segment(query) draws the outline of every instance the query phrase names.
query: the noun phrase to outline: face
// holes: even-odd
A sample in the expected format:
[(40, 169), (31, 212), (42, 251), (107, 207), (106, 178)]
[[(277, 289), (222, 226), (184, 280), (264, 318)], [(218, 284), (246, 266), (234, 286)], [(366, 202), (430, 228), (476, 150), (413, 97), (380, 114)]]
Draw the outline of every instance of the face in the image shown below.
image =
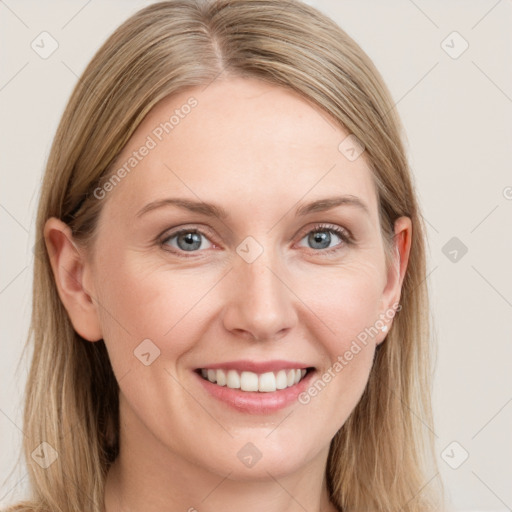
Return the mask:
[[(387, 273), (375, 186), (364, 156), (349, 160), (338, 147), (348, 134), (334, 124), (327, 116), (293, 92), (251, 79), (232, 78), (166, 98), (149, 113), (117, 160), (114, 169), (124, 169), (113, 182), (95, 193), (103, 205), (96, 238), (82, 274), (84, 286), (94, 298), (91, 312), (107, 347), (120, 388), (121, 421), (126, 433), (144, 440), (144, 445), (223, 475), (232, 472), (232, 478), (254, 478), (289, 473), (327, 454), (330, 441), (357, 404), (367, 383), (376, 345), (386, 337), (379, 327), (391, 324), (389, 312), (401, 284)], [(325, 201), (343, 197), (342, 201), (329, 207)]]

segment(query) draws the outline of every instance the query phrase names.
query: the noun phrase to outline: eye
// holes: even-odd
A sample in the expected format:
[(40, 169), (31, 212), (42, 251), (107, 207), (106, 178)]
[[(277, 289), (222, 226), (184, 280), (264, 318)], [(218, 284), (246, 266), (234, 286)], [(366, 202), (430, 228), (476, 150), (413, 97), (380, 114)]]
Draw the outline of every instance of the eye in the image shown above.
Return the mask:
[[(315, 249), (315, 252), (331, 253), (340, 250), (353, 243), (352, 237), (349, 231), (339, 226), (322, 224), (316, 226), (305, 235), (301, 240), (306, 239), (311, 249)], [(201, 249), (207, 249), (215, 246), (204, 232), (196, 228), (184, 228), (167, 235), (161, 240), (160, 245), (167, 247), (167, 251), (186, 257), (185, 253), (197, 252)], [(339, 242), (335, 243), (338, 238)]]
[(171, 246), (174, 250), (171, 252), (177, 252), (181, 251), (188, 252), (195, 252), (200, 249), (210, 248), (207, 246), (205, 247), (204, 241), (213, 246), (204, 233), (197, 229), (186, 228), (178, 231), (164, 238), (161, 242), (162, 245)]
[[(306, 239), (308, 244), (311, 244), (310, 248), (322, 250), (325, 252), (331, 252), (339, 250), (345, 246), (351, 244), (352, 242), (351, 236), (349, 232), (343, 228), (333, 225), (319, 225), (314, 227), (314, 229), (309, 231), (301, 240)], [(331, 247), (331, 242), (336, 242), (336, 238), (342, 241)]]

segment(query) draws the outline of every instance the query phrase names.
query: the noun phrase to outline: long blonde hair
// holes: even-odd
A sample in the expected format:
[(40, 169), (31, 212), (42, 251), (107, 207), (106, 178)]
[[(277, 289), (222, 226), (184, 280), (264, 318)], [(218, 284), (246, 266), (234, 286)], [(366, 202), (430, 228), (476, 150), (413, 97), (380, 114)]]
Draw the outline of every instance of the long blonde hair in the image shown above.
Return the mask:
[[(332, 440), (326, 476), (332, 502), (345, 512), (382, 511), (424, 512), (438, 510), (431, 480), (437, 473), (433, 442), (430, 397), (431, 363), (428, 296), (426, 277), (424, 228), (402, 140), (402, 129), (389, 93), (378, 71), (364, 52), (338, 25), (315, 9), (298, 1), (266, 0), (177, 0), (151, 4), (128, 19), (103, 44), (78, 80), (58, 128), (47, 163), (37, 216), (37, 236), (41, 238), (46, 220), (54, 215), (69, 225), (77, 241), (86, 245), (92, 240), (102, 203), (92, 194), (99, 182), (107, 176), (115, 159), (149, 111), (164, 97), (215, 80), (221, 73), (256, 78), (294, 90), (329, 114), (338, 124), (361, 141), (377, 187), (382, 231), (388, 246), (393, 241), (393, 222), (400, 216), (410, 216), (413, 225), (410, 258), (402, 288), (401, 309), (376, 356), (366, 390), (354, 411)], [(33, 343), (33, 355), (26, 391), (24, 419), (24, 454), (30, 475), (32, 498), (10, 509), (62, 512), (103, 511), (104, 478), (119, 449), (118, 388), (103, 341), (91, 343), (77, 335), (59, 297), (46, 250), (41, 242), (34, 262), (33, 311), (27, 344)], [(44, 470), (30, 455), (43, 440), (58, 453), (57, 461)]]

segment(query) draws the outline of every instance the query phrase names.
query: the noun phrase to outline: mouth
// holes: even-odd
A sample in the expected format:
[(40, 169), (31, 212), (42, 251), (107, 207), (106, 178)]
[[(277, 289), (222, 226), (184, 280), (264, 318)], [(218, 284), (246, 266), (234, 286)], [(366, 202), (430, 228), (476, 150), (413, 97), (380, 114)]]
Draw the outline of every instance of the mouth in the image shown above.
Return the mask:
[(252, 371), (223, 368), (200, 368), (195, 371), (205, 380), (220, 387), (224, 387), (245, 392), (271, 393), (293, 387), (300, 383), (310, 373), (315, 370), (312, 366), (303, 368), (285, 368), (273, 371), (258, 373)]
[(274, 414), (297, 403), (299, 395), (304, 392), (314, 379), (317, 369), (302, 362), (282, 359), (278, 360), (256, 361), (247, 359), (220, 363), (204, 363), (204, 366), (194, 370), (198, 383), (206, 395), (236, 411), (247, 414), (262, 415)]

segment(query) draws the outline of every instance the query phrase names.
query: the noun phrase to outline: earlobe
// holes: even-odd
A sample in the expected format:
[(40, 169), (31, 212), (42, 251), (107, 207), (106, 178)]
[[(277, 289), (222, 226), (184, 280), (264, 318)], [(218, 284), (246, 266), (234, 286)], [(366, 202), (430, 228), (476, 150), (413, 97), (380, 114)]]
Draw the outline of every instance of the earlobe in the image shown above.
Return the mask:
[(69, 226), (59, 219), (53, 217), (47, 220), (44, 230), (44, 237), (50, 260), (59, 296), (77, 333), (85, 339), (92, 342), (102, 339), (102, 334), (96, 305), (93, 300), (94, 290), (88, 290), (84, 285), (84, 271), (87, 263), (84, 256), (75, 243)]

